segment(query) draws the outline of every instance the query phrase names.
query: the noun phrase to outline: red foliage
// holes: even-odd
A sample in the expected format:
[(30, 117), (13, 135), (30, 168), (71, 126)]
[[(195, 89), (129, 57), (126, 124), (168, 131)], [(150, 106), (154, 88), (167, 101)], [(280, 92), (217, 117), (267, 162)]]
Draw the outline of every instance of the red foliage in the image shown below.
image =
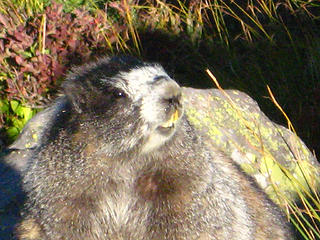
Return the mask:
[(33, 104), (42, 104), (44, 93), (56, 86), (57, 79), (61, 78), (68, 68), (72, 65), (80, 64), (89, 60), (92, 56), (103, 54), (108, 48), (108, 44), (104, 37), (108, 37), (109, 41), (116, 41), (115, 33), (119, 34), (124, 28), (116, 25), (110, 26), (107, 22), (103, 13), (92, 16), (84, 9), (78, 9), (70, 13), (65, 13), (61, 4), (52, 3), (52, 5), (46, 8), (45, 12), (28, 21), (17, 26), (10, 17), (0, 15), (0, 28), (4, 29), (0, 34), (0, 71), (4, 77), (5, 81), (0, 82), (0, 89), (4, 89), (1, 97), (9, 99), (15, 99)]

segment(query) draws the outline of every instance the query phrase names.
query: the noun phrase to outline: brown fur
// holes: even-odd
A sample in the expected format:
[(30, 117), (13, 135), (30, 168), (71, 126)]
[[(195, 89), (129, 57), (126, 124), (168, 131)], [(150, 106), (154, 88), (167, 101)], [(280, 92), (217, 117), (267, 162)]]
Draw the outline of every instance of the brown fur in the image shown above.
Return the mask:
[(72, 105), (70, 117), (49, 144), (45, 145), (35, 157), (24, 178), (28, 198), (24, 219), (18, 228), (18, 238), (28, 240), (51, 240), (55, 239), (78, 240), (82, 239), (95, 240), (115, 240), (119, 239), (140, 240), (207, 240), (211, 239), (228, 240), (265, 240), (269, 239), (288, 240), (293, 238), (285, 218), (281, 212), (256, 185), (253, 180), (244, 174), (232, 160), (213, 148), (210, 140), (203, 136), (199, 136), (182, 113), (180, 88), (156, 65), (115, 58), (102, 60), (98, 64), (86, 67), (69, 76), (65, 84), (66, 93)]
[(36, 223), (34, 219), (26, 219), (19, 225), (18, 232), (20, 233), (19, 238), (22, 239), (33, 240), (40, 239), (42, 234), (42, 232), (38, 223)]

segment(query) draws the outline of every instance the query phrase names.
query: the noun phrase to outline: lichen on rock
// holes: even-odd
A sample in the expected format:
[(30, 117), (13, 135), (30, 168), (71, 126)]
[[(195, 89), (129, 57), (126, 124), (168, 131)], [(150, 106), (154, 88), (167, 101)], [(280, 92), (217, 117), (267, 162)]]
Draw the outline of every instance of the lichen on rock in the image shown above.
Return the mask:
[[(286, 128), (271, 121), (260, 109), (257, 103), (247, 95), (239, 91), (233, 90), (226, 90), (224, 93), (218, 89), (200, 90), (189, 88), (184, 88), (184, 99), (185, 111), (191, 123), (195, 126), (199, 133), (208, 135), (212, 140), (214, 146), (230, 157), (241, 166), (243, 170), (256, 179), (258, 183), (262, 188), (275, 202), (280, 203), (279, 194), (292, 201), (297, 200), (298, 192), (302, 192), (311, 191), (310, 186), (316, 188), (319, 184), (320, 169), (317, 160), (299, 137)], [(229, 97), (224, 94), (225, 92)]]

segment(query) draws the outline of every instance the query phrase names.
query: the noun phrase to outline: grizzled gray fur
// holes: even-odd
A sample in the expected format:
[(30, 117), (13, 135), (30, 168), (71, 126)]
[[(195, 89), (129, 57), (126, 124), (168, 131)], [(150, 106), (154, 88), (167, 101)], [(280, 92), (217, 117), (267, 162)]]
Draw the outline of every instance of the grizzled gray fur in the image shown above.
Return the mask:
[(17, 238), (23, 240), (173, 240), (213, 239), (218, 240), (289, 240), (293, 239), (287, 220), (280, 211), (255, 184), (252, 179), (243, 173), (233, 161), (218, 151), (213, 152), (210, 140), (198, 135), (183, 114), (183, 107), (181, 103), (182, 93), (179, 85), (168, 76), (160, 65), (142, 62), (130, 57), (103, 58), (94, 64), (74, 70), (63, 84), (63, 89), (69, 103), (64, 121), (53, 127), (49, 133), (49, 139), (34, 156), (24, 176), (24, 188), (28, 195), (22, 222), (17, 227)]

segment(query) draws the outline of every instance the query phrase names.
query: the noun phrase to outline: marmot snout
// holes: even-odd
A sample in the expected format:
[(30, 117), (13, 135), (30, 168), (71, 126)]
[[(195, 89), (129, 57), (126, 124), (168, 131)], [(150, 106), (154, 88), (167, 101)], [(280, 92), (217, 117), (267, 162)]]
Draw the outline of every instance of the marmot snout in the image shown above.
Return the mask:
[(146, 97), (147, 98), (142, 105), (141, 110), (141, 114), (145, 119), (149, 119), (150, 129), (151, 133), (148, 137), (143, 149), (143, 152), (149, 151), (157, 147), (161, 143), (165, 142), (165, 138), (169, 138), (173, 135), (177, 125), (183, 113), (182, 99), (182, 95), (180, 86), (173, 80), (165, 76), (160, 76), (155, 78), (154, 82), (150, 83), (152, 92), (150, 98)]

